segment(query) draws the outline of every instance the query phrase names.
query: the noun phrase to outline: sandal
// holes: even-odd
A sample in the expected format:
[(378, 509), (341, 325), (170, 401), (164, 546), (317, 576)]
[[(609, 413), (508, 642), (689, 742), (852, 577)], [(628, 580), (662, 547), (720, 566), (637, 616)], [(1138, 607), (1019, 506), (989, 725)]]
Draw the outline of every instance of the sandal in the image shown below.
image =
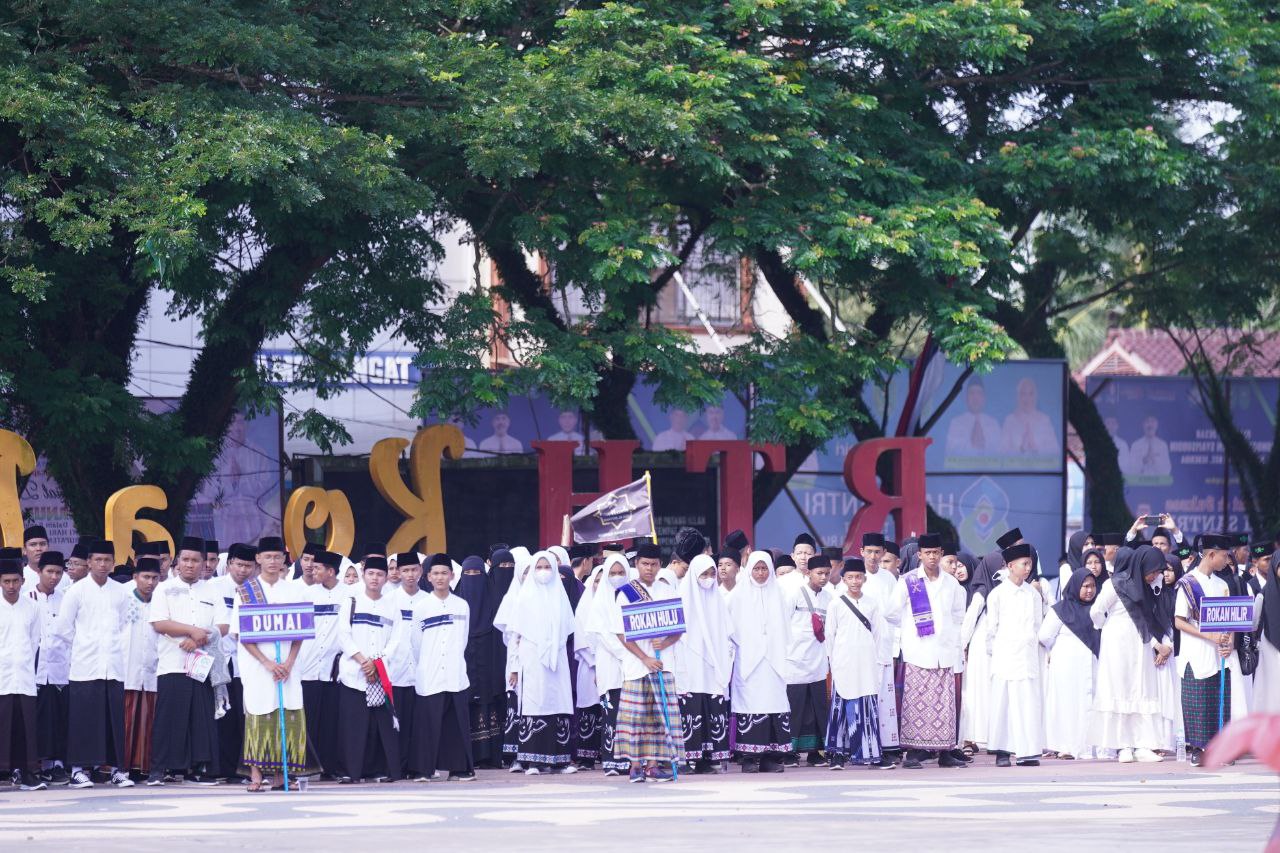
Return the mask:
[(261, 792), (268, 791), (269, 787), (268, 783), (264, 781), (254, 782), (250, 781), (246, 786), (246, 791), (251, 792)]

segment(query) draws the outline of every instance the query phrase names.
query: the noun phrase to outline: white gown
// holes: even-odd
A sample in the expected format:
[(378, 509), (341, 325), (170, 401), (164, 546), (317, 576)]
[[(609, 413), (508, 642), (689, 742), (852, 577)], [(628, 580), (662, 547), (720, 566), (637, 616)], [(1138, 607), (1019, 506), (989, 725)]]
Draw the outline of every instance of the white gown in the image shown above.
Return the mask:
[(1045, 697), (1047, 749), (1080, 759), (1097, 757), (1090, 739), (1088, 721), (1094, 697), (1098, 660), (1084, 643), (1069, 629), (1065, 627), (1055, 611), (1050, 609), (1046, 615), (1039, 634), (1040, 643), (1049, 650)]
[[(1093, 746), (1109, 749), (1142, 748), (1153, 750), (1164, 748), (1169, 726), (1174, 722), (1165, 717), (1165, 709), (1161, 701), (1160, 673), (1155, 664), (1152, 648), (1142, 638), (1113, 587), (1111, 580), (1106, 580), (1090, 610), (1093, 623), (1102, 628), (1101, 645), (1093, 707), (1088, 724)], [(1174, 664), (1172, 657), (1164, 666)]]
[(975, 594), (967, 610), (961, 633), (961, 644), (967, 644), (968, 650), (962, 687), (960, 726), (960, 743), (973, 743), (980, 748), (985, 748), (988, 736), (991, 672), (984, 596), (980, 592)]

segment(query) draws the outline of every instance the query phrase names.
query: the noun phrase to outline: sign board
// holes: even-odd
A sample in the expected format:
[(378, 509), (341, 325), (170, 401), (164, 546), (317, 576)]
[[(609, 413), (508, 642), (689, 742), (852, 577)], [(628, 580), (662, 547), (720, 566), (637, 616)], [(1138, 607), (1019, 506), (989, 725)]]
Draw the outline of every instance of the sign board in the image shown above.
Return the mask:
[(632, 641), (646, 639), (653, 639), (686, 633), (682, 599), (676, 598), (656, 601), (640, 602), (623, 605), (621, 609), (623, 618), (625, 640)]
[(242, 604), (239, 608), (239, 634), (241, 642), (286, 642), (313, 639), (315, 635), (314, 618), (314, 604), (310, 602), (298, 603), (260, 604)]
[(1250, 596), (1238, 596), (1234, 597), (1203, 598), (1200, 605), (1200, 631), (1207, 632), (1252, 631), (1256, 600)]

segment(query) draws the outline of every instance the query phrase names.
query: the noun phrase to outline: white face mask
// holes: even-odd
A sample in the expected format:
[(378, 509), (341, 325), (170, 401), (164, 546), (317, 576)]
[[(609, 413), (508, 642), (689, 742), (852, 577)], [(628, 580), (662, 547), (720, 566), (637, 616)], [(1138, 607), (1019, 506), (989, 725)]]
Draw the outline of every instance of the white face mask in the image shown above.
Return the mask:
[(713, 577), (700, 577), (697, 581), (699, 586), (704, 590), (711, 589), (716, 585), (716, 579)]
[(616, 590), (627, 583), (627, 577), (625, 573), (620, 575), (610, 575), (608, 578), (609, 584)]
[(535, 582), (542, 584), (547, 584), (551, 582), (554, 573), (551, 569), (545, 568), (537, 568), (535, 571)]

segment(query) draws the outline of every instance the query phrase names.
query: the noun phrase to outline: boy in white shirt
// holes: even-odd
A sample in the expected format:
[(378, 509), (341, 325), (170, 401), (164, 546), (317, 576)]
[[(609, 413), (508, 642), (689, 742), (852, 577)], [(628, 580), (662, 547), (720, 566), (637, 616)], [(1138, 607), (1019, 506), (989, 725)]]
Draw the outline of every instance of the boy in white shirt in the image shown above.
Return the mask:
[(149, 779), (151, 767), (151, 751), (157, 695), (158, 636), (150, 623), (150, 607), (154, 592), (163, 577), (160, 560), (152, 557), (139, 557), (133, 573), (134, 588), (127, 592), (124, 631), (125, 658), (124, 699), (124, 734), (125, 768), (143, 779)]
[[(400, 724), (399, 736), (401, 777), (415, 777), (418, 769), (414, 761), (413, 744), (415, 719), (414, 707), (416, 702), (414, 648), (409, 638), (412, 628), (414, 605), (429, 595), (420, 588), (423, 571), (421, 558), (415, 551), (396, 554), (396, 571), (388, 570), (388, 584), (383, 591), (395, 604), (397, 611), (397, 629), (403, 632), (401, 640), (396, 643), (394, 654), (385, 662), (392, 685), (395, 711)], [(448, 555), (438, 554), (430, 558), (430, 565), (441, 563), (452, 570)], [(399, 578), (399, 582), (393, 589), (390, 585), (393, 573)]]
[(38, 581), (25, 593), (39, 608), (41, 629), (39, 657), (36, 670), (36, 710), (37, 748), (41, 761), (41, 779), (51, 786), (68, 785), (69, 775), (65, 769), (69, 707), (69, 693), (68, 686), (69, 662), (66, 649), (58, 640), (56, 634), (57, 616), (69, 585), (62, 582), (65, 577), (65, 561), (60, 551), (46, 551), (40, 555)]
[(987, 645), (990, 658), (990, 695), (987, 744), (996, 755), (997, 767), (1009, 767), (1013, 756), (1019, 766), (1037, 766), (1044, 746), (1043, 705), (1038, 636), (1044, 609), (1043, 597), (1027, 580), (1033, 564), (1032, 545), (1025, 543), (1010, 546), (1001, 552), (1006, 568), (1006, 580), (993, 589), (987, 601)]
[[(469, 682), (465, 657), (470, 625), (470, 608), (466, 601), (451, 592), (452, 566), (446, 554), (432, 557), (428, 578), (432, 592), (415, 597), (409, 627), (410, 640), (416, 661), (415, 684), (414, 756), (412, 762), (417, 771), (416, 781), (428, 781), (439, 771), (447, 772), (449, 781), (469, 781), (475, 778), (470, 743)], [(402, 572), (402, 584), (408, 582), (409, 575)]]
[(313, 555), (311, 574), (313, 583), (306, 587), (306, 597), (314, 603), (315, 638), (303, 642), (298, 664), (302, 680), (303, 700), (314, 764), (322, 769), (322, 778), (341, 778), (341, 752), (338, 735), (338, 700), (339, 696), (338, 663), (341, 653), (337, 640), (340, 611), (343, 603), (351, 597), (350, 586), (339, 583), (338, 574), (342, 560), (341, 555), (321, 549)]
[(833, 770), (842, 770), (846, 764), (878, 766), (882, 758), (879, 730), (879, 696), (881, 684), (881, 667), (878, 661), (880, 644), (889, 627), (883, 618), (884, 600), (877, 596), (864, 594), (863, 589), (868, 576), (863, 559), (849, 558), (842, 565), (843, 590), (828, 606), (825, 631), (833, 685), (832, 707), (827, 729), (826, 744), (827, 757)]
[[(366, 556), (364, 563), (364, 587), (343, 604), (339, 615), (338, 640), (343, 655), (340, 662), (339, 717), (343, 743), (344, 773), (339, 784), (350, 784), (361, 781), (365, 769), (366, 745), (373, 734), (381, 748), (380, 772), (375, 770), (374, 780), (380, 782), (397, 781), (400, 777), (399, 725), (393, 703), (392, 689), (385, 662), (394, 654), (396, 641), (404, 634), (398, 627), (400, 616), (396, 603), (382, 593), (387, 574), (387, 562), (385, 556)], [(370, 707), (370, 690), (375, 694), (382, 693), (382, 701)]]
[(23, 568), (18, 559), (0, 558), (0, 771), (11, 772), (14, 784), (22, 791), (44, 790), (48, 785), (36, 776), (38, 765), (36, 733), (36, 698), (35, 663), (40, 641), (40, 614), (35, 602), (20, 593), (24, 582)]

